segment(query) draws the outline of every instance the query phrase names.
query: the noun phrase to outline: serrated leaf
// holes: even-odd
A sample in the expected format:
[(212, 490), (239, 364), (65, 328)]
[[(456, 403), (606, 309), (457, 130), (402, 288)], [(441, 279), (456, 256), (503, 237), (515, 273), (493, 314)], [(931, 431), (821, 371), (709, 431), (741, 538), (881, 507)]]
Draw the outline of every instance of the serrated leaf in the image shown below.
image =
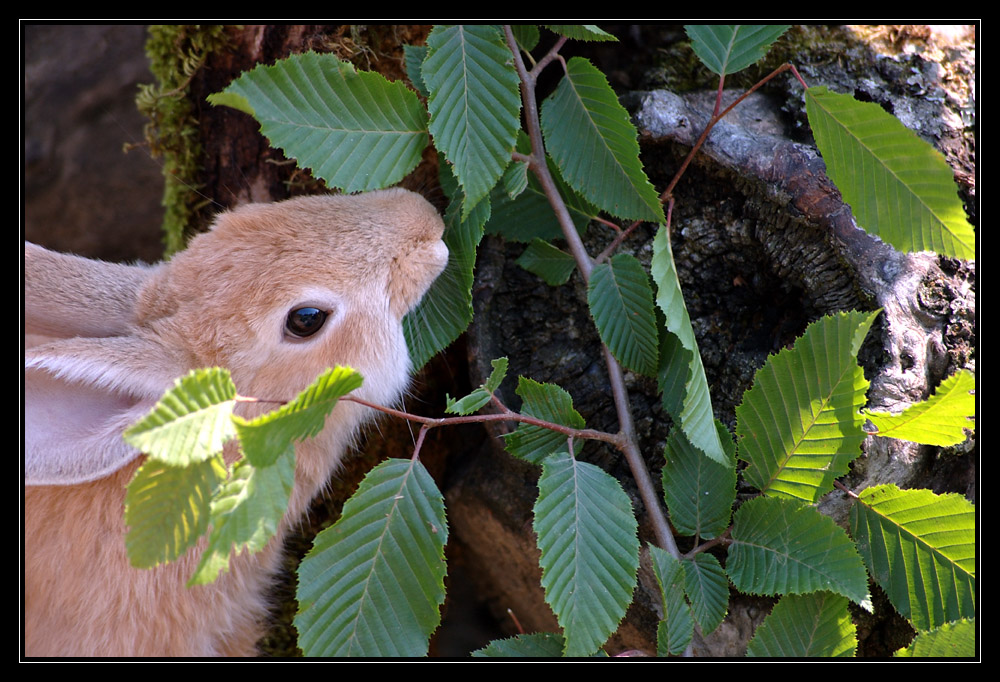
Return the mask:
[(663, 354), (657, 374), (664, 407), (683, 431), (690, 443), (703, 452), (706, 456), (720, 464), (727, 464), (727, 457), (715, 425), (710, 394), (703, 364), (680, 287), (667, 229), (661, 226), (654, 239), (651, 273), (657, 288), (656, 304), (664, 316), (666, 328), (669, 333), (661, 338), (661, 347)]
[(537, 26), (529, 24), (516, 24), (510, 26), (517, 44), (524, 52), (529, 52), (535, 48), (540, 38), (540, 33)]
[(375, 72), (357, 72), (352, 65), (331, 55), (309, 52), (290, 56), (271, 66), (261, 65), (243, 74), (225, 89), (225, 93), (242, 96), (250, 105), (263, 133), (270, 142), (331, 186), (348, 192), (365, 191), (386, 187), (398, 182), (416, 167), (428, 142), (426, 110), (417, 96), (401, 82), (391, 82)]
[[(516, 392), (523, 400), (520, 413), (546, 421), (577, 429), (585, 429), (585, 421), (573, 407), (572, 397), (563, 388), (550, 384), (539, 383), (521, 376)], [(567, 448), (567, 437), (561, 433), (539, 426), (520, 424), (515, 432), (505, 435), (505, 448), (512, 455), (536, 464), (541, 464), (544, 459), (555, 452), (565, 452)], [(574, 452), (578, 453), (583, 444), (578, 441), (574, 443)]]
[(625, 367), (637, 373), (656, 377), (658, 356), (658, 336), (654, 311), (653, 295), (648, 276), (639, 261), (630, 254), (617, 254), (609, 262), (598, 265), (592, 271), (588, 287), (588, 302), (591, 314), (602, 340), (619, 362)]
[(911, 405), (899, 415), (863, 410), (863, 416), (871, 420), (878, 430), (875, 435), (900, 439), (923, 444), (942, 446), (954, 445), (963, 442), (966, 437), (964, 429), (973, 429), (976, 424), (968, 419), (975, 416), (975, 399), (971, 393), (975, 388), (975, 377), (970, 371), (962, 370), (944, 380), (933, 395), (927, 400)]
[(685, 30), (692, 42), (692, 48), (703, 64), (716, 74), (723, 76), (737, 72), (764, 58), (771, 45), (791, 26), (787, 25), (686, 25)]
[(418, 304), (403, 319), (404, 335), (407, 341), (414, 372), (418, 371), (437, 353), (447, 347), (465, 331), (473, 317), (472, 300), (472, 288), (477, 249), (483, 235), (483, 225), (490, 217), (490, 203), (488, 197), (479, 202), (465, 219), (460, 216), (464, 196), (460, 192), (451, 202), (445, 216), (446, 230), (443, 239), (449, 251), (448, 264)]
[(664, 222), (664, 215), (657, 193), (647, 178), (640, 161), (636, 130), (603, 74), (584, 58), (574, 57), (568, 61), (566, 74), (555, 91), (542, 105), (541, 121), (547, 149), (558, 165), (566, 182), (595, 206), (619, 218)]
[(299, 566), (298, 611), (294, 622), (299, 633), (299, 645), (306, 656), (426, 656), (429, 638), (440, 622), (440, 607), (444, 600), (445, 549), (448, 533), (442, 496), (421, 463), (409, 460), (389, 459), (368, 473), (357, 491), (345, 505), (341, 519), (316, 537), (314, 546)]
[(573, 256), (540, 239), (534, 239), (516, 261), (518, 265), (541, 278), (548, 284), (552, 286), (559, 286), (566, 283), (576, 267), (575, 260)]
[(865, 489), (849, 513), (851, 533), (874, 579), (883, 589), (898, 612), (910, 620), (918, 630), (926, 630), (963, 617), (975, 617), (976, 573), (975, 507), (959, 494), (937, 495), (928, 490), (901, 490), (892, 484)]
[(504, 357), (491, 361), (493, 370), (485, 383), (465, 397), (459, 400), (448, 399), (445, 411), (454, 414), (467, 415), (477, 411), (490, 401), (492, 394), (498, 389), (506, 374), (508, 365), (508, 359)]
[(208, 528), (211, 495), (227, 475), (221, 454), (209, 459), (184, 466), (173, 466), (156, 459), (149, 458), (138, 470), (127, 488), (125, 503), (125, 522), (129, 529), (126, 535), (126, 549), (131, 565), (137, 568), (150, 568), (176, 559), (192, 546)]
[(690, 601), (692, 612), (701, 629), (703, 635), (709, 635), (719, 626), (728, 612), (729, 594), (729, 583), (724, 571), (716, 558), (708, 553), (698, 553), (691, 560), (684, 562), (684, 590)]
[(976, 657), (976, 624), (975, 619), (964, 619), (954, 622), (945, 624), (931, 631), (918, 633), (909, 646), (894, 653), (896, 657), (945, 658), (952, 657)]
[(416, 90), (426, 98), (429, 94), (426, 84), (424, 83), (422, 75), (422, 64), (427, 55), (428, 49), (426, 46), (404, 45), (404, 65), (409, 79)]
[(339, 399), (362, 385), (362, 376), (352, 369), (338, 366), (332, 369), (327, 369), (294, 399), (280, 408), (250, 420), (234, 415), (233, 420), (239, 436), (243, 453), (255, 467), (268, 467), (294, 443), (313, 437), (322, 430), (325, 420)]
[(230, 417), (235, 403), (236, 391), (228, 371), (220, 368), (194, 370), (176, 381), (147, 415), (128, 428), (123, 434), (126, 442), (148, 455), (165, 463), (181, 467), (206, 460), (221, 452), (224, 442), (236, 434)]
[(717, 537), (728, 527), (736, 491), (735, 446), (725, 426), (716, 420), (716, 427), (730, 463), (725, 466), (705, 457), (703, 453), (692, 445), (680, 429), (673, 429), (668, 438), (664, 453), (665, 462), (662, 471), (662, 485), (672, 525), (679, 533), (709, 539)]
[(538, 484), (539, 496), (534, 508), (534, 528), (541, 554), (542, 580), (546, 601), (552, 607), (566, 640), (565, 656), (586, 656), (595, 652), (617, 628), (632, 600), (639, 560), (637, 525), (629, 499), (616, 480), (594, 465), (578, 461), (568, 454), (561, 453), (546, 457)]
[[(494, 208), (491, 216), (485, 227), (486, 234), (498, 234), (508, 241), (529, 242), (536, 238), (545, 240), (565, 237), (552, 206), (535, 174), (529, 172), (527, 188), (512, 200), (506, 191), (498, 186), (491, 192), (490, 199)], [(591, 220), (600, 213), (599, 209), (585, 200), (565, 183), (552, 157), (545, 157), (549, 172), (578, 232), (584, 232)], [(531, 154), (531, 144), (527, 134), (520, 130), (516, 149), (523, 154)]]
[(428, 108), (430, 115), (429, 127), (437, 148), (450, 162), (466, 196), (462, 217), (467, 217), (471, 208), (490, 193), (510, 161), (520, 123), (520, 101), (519, 81), (511, 63), (513, 58), (496, 27), (485, 25), (435, 26), (427, 40), (429, 51), (421, 72), (429, 91)]
[(528, 164), (523, 162), (512, 162), (506, 170), (503, 176), (503, 185), (508, 197), (512, 200), (518, 196), (527, 188), (528, 180)]
[(756, 594), (801, 594), (824, 590), (840, 594), (867, 608), (870, 603), (867, 587), (867, 575), (860, 557), (845, 532), (830, 519), (813, 508), (791, 499), (761, 497), (745, 502), (735, 514), (726, 569), (731, 581), (740, 591)]
[(800, 499), (812, 503), (831, 490), (835, 479), (847, 473), (849, 463), (859, 455), (865, 435), (859, 410), (863, 407), (868, 384), (856, 359), (860, 344), (879, 311), (872, 313), (849, 312), (825, 317), (811, 324), (792, 349), (785, 349), (768, 359), (755, 376), (753, 385), (736, 409), (740, 458), (751, 464), (744, 472), (745, 480), (767, 494)]
[(682, 654), (692, 640), (695, 622), (691, 614), (690, 608), (684, 597), (684, 566), (682, 562), (674, 558), (661, 548), (650, 545), (649, 550), (655, 575), (661, 592), (664, 615), (658, 625), (657, 634), (657, 647), (658, 655), (664, 657), (670, 654), (677, 655)]
[(618, 39), (613, 35), (602, 30), (595, 25), (544, 25), (550, 30), (558, 34), (572, 39), (588, 41), (598, 41), (603, 42), (612, 41), (617, 42)]
[(856, 629), (850, 618), (847, 598), (826, 591), (805, 595), (788, 595), (782, 598), (755, 632), (748, 646), (747, 657), (774, 657), (793, 658), (822, 657), (826, 658), (853, 657), (857, 648)]
[(518, 635), (510, 638), (492, 641), (488, 646), (472, 652), (471, 656), (475, 658), (514, 657), (545, 658), (556, 658), (561, 657), (564, 646), (564, 637), (558, 633), (533, 633)]
[(859, 226), (903, 252), (932, 251), (948, 256), (970, 260), (975, 258), (975, 234), (967, 219), (955, 185), (953, 171), (940, 153), (876, 104), (856, 101), (853, 97), (829, 92), (826, 87), (813, 87), (806, 91), (807, 115), (818, 147), (827, 166), (827, 172), (851, 208)]
[(295, 465), (294, 449), (290, 444), (273, 465), (257, 468), (244, 458), (233, 465), (231, 476), (212, 498), (211, 505), (211, 517), (212, 531), (209, 537), (209, 543), (188, 585), (214, 583), (221, 571), (228, 570), (230, 551), (260, 552), (274, 535), (287, 509), (294, 481)]

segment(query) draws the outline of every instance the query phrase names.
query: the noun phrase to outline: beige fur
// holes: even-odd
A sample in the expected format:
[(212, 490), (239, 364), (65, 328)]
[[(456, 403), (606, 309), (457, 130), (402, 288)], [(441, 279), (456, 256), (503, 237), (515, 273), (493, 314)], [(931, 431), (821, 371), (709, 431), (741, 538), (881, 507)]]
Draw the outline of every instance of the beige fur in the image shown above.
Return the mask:
[[(326, 368), (339, 364), (355, 368), (365, 377), (359, 396), (385, 405), (397, 401), (406, 386), (410, 367), (400, 323), (444, 267), (448, 252), (441, 240), (443, 225), (436, 211), (418, 195), (398, 189), (353, 196), (306, 197), (275, 204), (246, 206), (220, 216), (211, 232), (195, 237), (186, 251), (154, 267), (120, 266), (52, 253), (30, 244), (25, 247), (25, 333), (33, 340), (25, 361), (25, 651), (28, 656), (253, 656), (267, 606), (264, 594), (280, 557), (281, 538), (329, 478), (345, 448), (371, 411), (343, 401), (335, 408), (320, 436), (297, 446), (296, 484), (277, 537), (260, 554), (235, 556), (228, 571), (213, 585), (185, 588), (204, 544), (175, 563), (148, 570), (132, 569), (125, 555), (123, 509), (125, 487), (143, 458), (123, 443), (120, 430), (150, 408), (175, 378), (194, 368), (217, 365), (230, 369), (239, 394), (274, 399), (290, 399)], [(295, 339), (283, 332), (288, 311), (305, 304), (331, 311), (323, 328), (311, 338)]]

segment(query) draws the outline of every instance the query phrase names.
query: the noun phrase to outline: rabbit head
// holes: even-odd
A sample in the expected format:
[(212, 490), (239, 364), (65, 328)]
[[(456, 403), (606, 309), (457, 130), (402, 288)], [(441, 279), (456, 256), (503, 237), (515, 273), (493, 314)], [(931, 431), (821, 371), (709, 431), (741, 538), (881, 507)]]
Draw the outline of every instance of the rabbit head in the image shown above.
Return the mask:
[[(292, 398), (326, 368), (340, 364), (356, 369), (365, 380), (357, 395), (384, 405), (400, 398), (411, 370), (400, 320), (415, 306), (444, 267), (448, 253), (441, 239), (444, 225), (435, 209), (420, 196), (399, 188), (349, 196), (312, 196), (267, 205), (251, 204), (219, 216), (211, 231), (193, 238), (187, 250), (156, 266), (122, 266), (57, 254), (29, 244), (25, 248), (25, 363), (26, 627), (28, 642), (39, 636), (37, 654), (47, 655), (91, 629), (102, 601), (119, 601), (118, 610), (129, 609), (119, 595), (89, 595), (85, 604), (43, 601), (40, 593), (74, 589), (59, 583), (74, 571), (104, 571), (109, 592), (116, 583), (148, 602), (136, 607), (156, 619), (158, 607), (176, 608), (187, 597), (162, 583), (185, 581), (172, 567), (159, 567), (159, 581), (129, 567), (124, 554), (122, 511), (124, 488), (140, 454), (122, 441), (122, 429), (146, 412), (178, 376), (198, 367), (221, 366), (229, 369), (240, 394), (283, 401)], [(297, 446), (296, 481), (288, 515), (298, 514), (328, 478), (342, 452), (370, 410), (341, 401), (318, 439)], [(93, 560), (91, 543), (118, 543), (102, 564), (61, 569), (53, 563)], [(243, 573), (241, 587), (231, 587), (233, 605), (261, 581), (251, 568), (235, 569), (230, 583)], [(92, 642), (94, 655), (160, 651), (154, 648), (117, 649)], [(52, 613), (60, 610), (82, 621), (73, 623)], [(217, 642), (199, 652), (229, 651)], [(181, 646), (173, 654), (200, 655)], [(150, 637), (165, 637), (150, 626)]]

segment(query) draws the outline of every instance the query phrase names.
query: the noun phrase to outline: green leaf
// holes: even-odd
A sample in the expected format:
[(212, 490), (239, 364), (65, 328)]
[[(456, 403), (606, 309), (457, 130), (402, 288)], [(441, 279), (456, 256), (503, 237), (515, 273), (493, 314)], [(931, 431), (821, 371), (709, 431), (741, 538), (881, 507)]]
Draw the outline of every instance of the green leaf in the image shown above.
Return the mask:
[(512, 657), (545, 658), (556, 658), (561, 657), (565, 642), (563, 636), (558, 633), (534, 633), (532, 634), (522, 634), (506, 639), (492, 641), (488, 646), (472, 652), (471, 656), (475, 658)]
[(947, 446), (958, 444), (966, 439), (964, 428), (974, 429), (975, 424), (967, 418), (975, 417), (975, 399), (971, 393), (975, 388), (975, 377), (970, 371), (963, 370), (944, 380), (929, 400), (911, 405), (899, 415), (863, 410), (862, 415), (871, 420), (878, 430), (875, 435), (900, 439), (928, 445)]
[(825, 591), (806, 595), (789, 595), (782, 598), (756, 631), (749, 644), (747, 653), (748, 657), (772, 657), (795, 658), (818, 657), (830, 658), (843, 657), (852, 658), (857, 648), (856, 630), (848, 611), (848, 600), (842, 596)]
[(700, 450), (692, 446), (680, 429), (673, 429), (668, 438), (664, 454), (665, 462), (662, 471), (662, 483), (671, 523), (679, 533), (709, 539), (717, 537), (728, 527), (736, 491), (735, 446), (725, 426), (716, 420), (716, 427), (730, 461), (729, 465), (722, 465), (705, 457)]
[(496, 27), (485, 25), (435, 26), (427, 40), (429, 52), (422, 69), (423, 78), (429, 90), (430, 131), (437, 147), (450, 162), (466, 196), (462, 216), (467, 217), (472, 207), (489, 194), (510, 161), (520, 124), (520, 101), (519, 81), (511, 63), (512, 57)]
[(729, 594), (729, 582), (723, 569), (715, 557), (706, 553), (700, 553), (684, 563), (684, 590), (690, 600), (692, 612), (701, 629), (703, 635), (709, 635), (719, 626), (728, 612)]
[(429, 637), (440, 623), (440, 608), (445, 596), (443, 581), (445, 573), (444, 549), (448, 534), (442, 496), (421, 463), (409, 460), (390, 459), (378, 465), (367, 475), (352, 498), (345, 504), (342, 517), (331, 527), (319, 534), (299, 569), (298, 612), (295, 620), (300, 646), (306, 656), (397, 656), (414, 657), (427, 655)]
[(214, 106), (226, 106), (240, 111), (256, 118), (256, 113), (248, 100), (242, 95), (231, 92), (210, 93), (205, 99)]
[(666, 328), (671, 333), (662, 339), (663, 356), (657, 376), (660, 389), (663, 394), (663, 405), (683, 431), (690, 443), (715, 462), (726, 465), (728, 461), (715, 424), (706, 375), (679, 283), (668, 232), (662, 225), (654, 239), (651, 272), (657, 288), (656, 302), (665, 317)]
[(125, 522), (129, 529), (126, 538), (126, 549), (131, 565), (137, 568), (149, 568), (178, 559), (208, 528), (211, 495), (227, 475), (221, 454), (209, 459), (182, 466), (173, 466), (156, 459), (149, 458), (139, 469), (127, 488), (125, 503)]
[(544, 25), (550, 30), (558, 34), (572, 39), (590, 41), (596, 41), (605, 42), (618, 40), (615, 36), (600, 29), (595, 25)]
[(339, 399), (362, 385), (362, 376), (352, 369), (339, 366), (333, 369), (327, 369), (294, 399), (280, 408), (248, 421), (234, 414), (233, 418), (244, 454), (251, 463), (258, 467), (269, 466), (294, 443), (313, 437), (322, 430), (325, 420)]
[[(572, 397), (562, 388), (552, 384), (539, 383), (521, 376), (516, 393), (524, 400), (520, 413), (546, 421), (577, 429), (585, 429), (585, 422), (581, 415), (573, 408)], [(520, 424), (515, 432), (505, 435), (505, 447), (510, 454), (535, 464), (541, 464), (544, 459), (554, 453), (567, 451), (567, 436), (555, 431), (539, 426)], [(574, 452), (578, 452), (583, 444), (578, 441), (574, 443)]]
[(242, 96), (248, 103), (268, 140), (329, 185), (348, 192), (365, 191), (386, 187), (398, 182), (417, 166), (428, 141), (426, 112), (418, 97), (401, 82), (390, 82), (375, 72), (357, 72), (352, 65), (331, 55), (310, 52), (291, 56), (271, 66), (259, 66), (243, 74), (227, 87), (223, 93)]
[(518, 265), (541, 278), (548, 284), (552, 286), (559, 286), (566, 283), (576, 267), (575, 260), (572, 255), (568, 254), (549, 243), (539, 239), (534, 239), (516, 261)]
[(918, 633), (909, 647), (896, 651), (894, 657), (918, 657), (935, 658), (958, 657), (976, 657), (976, 624), (975, 619), (964, 619), (958, 621), (945, 624), (928, 632)]
[(661, 592), (664, 613), (657, 630), (657, 645), (658, 655), (664, 657), (670, 654), (677, 655), (682, 654), (692, 640), (695, 624), (690, 608), (685, 600), (683, 583), (685, 578), (684, 564), (660, 548), (650, 544), (649, 550), (655, 575)]
[(524, 52), (529, 52), (535, 48), (540, 38), (540, 33), (537, 26), (529, 24), (510, 25), (517, 44)]
[(959, 199), (952, 170), (940, 153), (876, 104), (856, 101), (853, 97), (829, 92), (826, 87), (813, 87), (806, 91), (807, 116), (829, 175), (851, 207), (859, 226), (903, 252), (932, 251), (948, 256), (970, 260), (975, 258), (975, 235)]
[(213, 583), (222, 571), (228, 569), (230, 550), (259, 552), (275, 534), (287, 508), (294, 482), (295, 454), (291, 445), (271, 466), (257, 468), (244, 458), (233, 465), (231, 477), (217, 492), (211, 501), (211, 517), (212, 531), (209, 537), (209, 543), (188, 585)]
[(428, 50), (427, 46), (404, 45), (404, 65), (409, 79), (416, 90), (426, 98), (429, 94), (426, 84), (424, 83), (422, 75), (422, 64), (427, 54)]
[(449, 398), (446, 406), (445, 411), (454, 414), (467, 415), (477, 411), (490, 401), (492, 394), (498, 389), (506, 374), (508, 366), (508, 359), (504, 357), (491, 361), (493, 370), (485, 383), (465, 397), (457, 401)]
[(601, 338), (618, 361), (625, 367), (637, 373), (656, 377), (658, 356), (658, 340), (652, 290), (649, 283), (649, 278), (639, 261), (631, 254), (617, 254), (609, 262), (600, 264), (593, 269), (588, 287), (588, 305)]
[(975, 617), (976, 569), (975, 507), (959, 494), (936, 495), (928, 490), (901, 490), (892, 484), (865, 489), (850, 512), (850, 528), (859, 550), (875, 580), (883, 589), (898, 612), (910, 620), (919, 631), (934, 628), (952, 620)]
[(129, 444), (148, 455), (165, 463), (181, 467), (197, 462), (202, 462), (221, 452), (224, 442), (236, 434), (230, 418), (235, 403), (236, 391), (227, 369), (213, 368), (196, 370), (177, 380), (148, 414), (124, 431), (124, 438)]
[(512, 162), (505, 171), (503, 178), (503, 185), (508, 197), (512, 200), (518, 196), (527, 188), (529, 167), (527, 163), (523, 162)]
[(860, 344), (879, 311), (872, 313), (849, 312), (825, 317), (811, 324), (792, 349), (785, 349), (770, 358), (756, 374), (752, 388), (745, 393), (742, 404), (736, 408), (740, 458), (750, 463), (744, 474), (745, 480), (767, 494), (797, 498), (813, 503), (832, 489), (834, 480), (847, 473), (849, 462), (859, 456), (865, 435), (859, 411), (864, 404), (868, 384), (856, 359)]
[(474, 207), (466, 218), (461, 218), (462, 197), (460, 193), (453, 199), (445, 216), (446, 230), (443, 239), (449, 251), (448, 262), (444, 270), (418, 304), (403, 319), (404, 333), (410, 353), (414, 372), (418, 371), (437, 353), (447, 347), (465, 331), (472, 319), (472, 289), (476, 252), (483, 233), (483, 225), (490, 216), (489, 198), (485, 198)]
[(603, 74), (584, 58), (574, 57), (567, 63), (567, 72), (554, 93), (542, 105), (541, 123), (548, 151), (557, 163), (566, 182), (595, 206), (619, 218), (664, 222), (664, 215), (657, 193), (645, 175), (640, 161), (636, 130)]
[[(486, 234), (498, 234), (508, 241), (529, 242), (536, 238), (545, 240), (565, 237), (552, 206), (535, 174), (528, 172), (527, 176), (528, 186), (513, 200), (505, 188), (495, 187), (490, 196), (493, 212), (485, 227)], [(578, 232), (584, 232), (591, 220), (601, 212), (574, 191), (563, 180), (556, 164), (550, 157), (546, 157), (549, 172)], [(524, 154), (531, 154), (531, 143), (526, 133), (519, 131), (516, 150)]]
[(716, 74), (723, 76), (738, 72), (763, 58), (771, 46), (790, 26), (786, 25), (686, 25), (685, 30), (692, 42), (692, 48), (703, 64)]
[(629, 499), (617, 481), (596, 466), (577, 461), (567, 453), (550, 455), (543, 463), (543, 471), (538, 483), (539, 496), (534, 508), (534, 527), (541, 553), (542, 581), (547, 603), (552, 607), (566, 640), (565, 656), (586, 656), (595, 652), (617, 628), (632, 600), (639, 560), (637, 525)]
[(801, 594), (824, 590), (840, 594), (869, 609), (870, 604), (867, 587), (867, 574), (854, 546), (843, 530), (815, 509), (791, 499), (760, 497), (746, 502), (735, 514), (726, 569), (732, 583), (741, 591), (756, 594)]

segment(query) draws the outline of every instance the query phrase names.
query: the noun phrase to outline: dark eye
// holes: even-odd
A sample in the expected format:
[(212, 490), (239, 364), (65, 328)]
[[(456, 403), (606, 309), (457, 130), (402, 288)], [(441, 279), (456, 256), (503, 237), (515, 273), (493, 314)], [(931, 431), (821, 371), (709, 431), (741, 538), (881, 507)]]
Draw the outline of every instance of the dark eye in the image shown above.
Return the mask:
[(304, 338), (311, 336), (321, 329), (327, 317), (327, 312), (314, 307), (302, 307), (291, 311), (288, 316), (286, 322), (286, 330), (295, 337)]

